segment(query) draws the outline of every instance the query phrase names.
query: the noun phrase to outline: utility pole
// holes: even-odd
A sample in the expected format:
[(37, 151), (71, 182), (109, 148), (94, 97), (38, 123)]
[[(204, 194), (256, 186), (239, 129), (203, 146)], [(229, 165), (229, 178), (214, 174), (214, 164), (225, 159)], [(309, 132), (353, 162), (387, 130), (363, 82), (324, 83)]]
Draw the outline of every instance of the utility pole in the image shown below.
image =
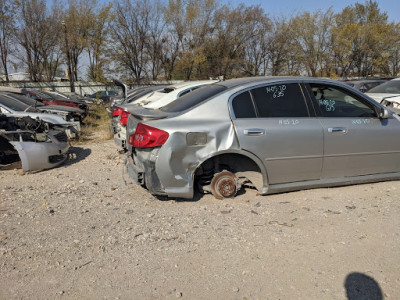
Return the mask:
[(67, 58), (68, 74), (70, 84), (70, 88), (71, 92), (75, 92), (74, 79), (74, 75), (72, 74), (71, 61), (69, 46), (68, 39), (66, 22), (62, 20), (62, 24), (64, 27), (65, 41)]

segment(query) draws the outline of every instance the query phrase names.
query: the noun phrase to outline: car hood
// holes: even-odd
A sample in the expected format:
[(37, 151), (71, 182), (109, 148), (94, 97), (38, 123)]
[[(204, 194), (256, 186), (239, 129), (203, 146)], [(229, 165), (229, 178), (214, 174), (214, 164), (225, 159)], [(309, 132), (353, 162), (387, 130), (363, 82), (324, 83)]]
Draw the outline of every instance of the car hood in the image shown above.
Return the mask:
[(42, 110), (58, 112), (62, 112), (75, 113), (83, 114), (84, 112), (84, 111), (78, 108), (73, 107), (69, 106), (55, 105), (46, 105), (42, 106), (36, 107), (37, 109)]
[(364, 93), (379, 103), (383, 100), (388, 100), (392, 102), (396, 102), (400, 103), (400, 94), (382, 93)]

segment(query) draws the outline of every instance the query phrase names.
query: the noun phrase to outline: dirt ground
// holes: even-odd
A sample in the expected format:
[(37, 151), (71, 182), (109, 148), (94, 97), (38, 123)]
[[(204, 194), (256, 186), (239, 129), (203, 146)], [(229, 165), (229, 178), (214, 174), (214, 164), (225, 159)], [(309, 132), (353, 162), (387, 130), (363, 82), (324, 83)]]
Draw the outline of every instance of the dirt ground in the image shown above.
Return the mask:
[(257, 196), (254, 190), (249, 190), (230, 200), (215, 200), (211, 195), (197, 196), (195, 200), (157, 199), (142, 188), (131, 184), (123, 169), (123, 157), (111, 141), (72, 147), (73, 158), (61, 167), (50, 170), (22, 175), (17, 170), (0, 171), (0, 299), (276, 299), (361, 299), (400, 299), (400, 181), (396, 181), (336, 188), (317, 189), (266, 196)]

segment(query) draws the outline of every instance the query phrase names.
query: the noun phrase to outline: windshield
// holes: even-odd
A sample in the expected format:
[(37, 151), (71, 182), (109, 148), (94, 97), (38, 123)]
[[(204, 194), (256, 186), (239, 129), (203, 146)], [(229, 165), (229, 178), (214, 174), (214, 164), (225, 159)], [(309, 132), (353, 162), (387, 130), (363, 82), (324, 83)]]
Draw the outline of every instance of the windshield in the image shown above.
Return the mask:
[(17, 100), (29, 106), (37, 107), (44, 106), (44, 104), (40, 102), (30, 98), (23, 95), (15, 94), (7, 94), (7, 97)]
[(29, 106), (23, 103), (13, 99), (9, 98), (5, 96), (0, 96), (0, 103), (12, 110), (17, 111), (22, 111), (35, 112), (36, 110), (32, 107)]
[(370, 93), (385, 93), (396, 94), (400, 94), (400, 80), (391, 80), (373, 88), (368, 91)]

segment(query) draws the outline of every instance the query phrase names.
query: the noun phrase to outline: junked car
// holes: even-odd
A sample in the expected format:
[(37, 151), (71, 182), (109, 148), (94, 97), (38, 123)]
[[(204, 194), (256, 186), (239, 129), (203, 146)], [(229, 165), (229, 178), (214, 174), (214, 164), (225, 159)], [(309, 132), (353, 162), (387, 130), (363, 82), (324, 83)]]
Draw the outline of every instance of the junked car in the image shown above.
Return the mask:
[(369, 90), (366, 94), (377, 102), (381, 103), (390, 108), (398, 113), (400, 112), (400, 78), (396, 78), (386, 82), (376, 87)]
[(148, 108), (158, 108), (168, 104), (169, 103), (182, 96), (203, 86), (218, 82), (218, 80), (205, 80), (201, 81), (187, 81), (168, 86), (163, 89), (157, 91), (146, 97), (135, 102), (135, 104)]
[(87, 113), (89, 108), (88, 104), (86, 102), (82, 101), (68, 99), (62, 98), (64, 99), (61, 99), (54, 95), (49, 93), (32, 89), (23, 88), (22, 90), (21, 88), (21, 93), (29, 97), (46, 105), (60, 105), (73, 107), (81, 109)]
[(111, 132), (115, 134), (119, 132), (121, 126), (125, 126), (127, 124), (123, 124), (124, 117), (128, 116), (127, 112), (124, 107), (129, 104), (133, 103), (136, 101), (141, 99), (147, 95), (149, 95), (156, 90), (164, 88), (162, 87), (148, 87), (146, 88), (140, 88), (136, 91), (130, 95), (123, 101), (119, 104), (113, 103), (110, 111), (111, 123), (110, 128)]
[(62, 92), (56, 91), (50, 90), (52, 91), (47, 90), (46, 93), (49, 93), (55, 96), (60, 99), (64, 99), (75, 100), (84, 102), (88, 104), (92, 104), (93, 103), (93, 99), (86, 97), (80, 95), (74, 92)]
[[(0, 168), (5, 168), (21, 163), (23, 171), (36, 171), (51, 168), (62, 164), (67, 158), (68, 149), (70, 148), (69, 140), (65, 131), (68, 125), (64, 124), (58, 124), (54, 122), (45, 121), (39, 118), (32, 118), (28, 116), (12, 115), (0, 114)], [(53, 116), (59, 118), (59, 116)]]
[(73, 138), (77, 137), (80, 130), (80, 122), (72, 120), (68, 121), (66, 120), (65, 116), (60, 116), (59, 114), (51, 113), (46, 113), (39, 110), (31, 106), (29, 106), (11, 97), (6, 94), (0, 93), (0, 113), (8, 115), (18, 116), (22, 117), (27, 116), (34, 118), (34, 119), (39, 118), (44, 121), (48, 122), (52, 122), (56, 124), (64, 124), (69, 126), (66, 130), (68, 137)]
[(112, 98), (119, 95), (117, 91), (109, 90), (101, 90), (89, 95), (85, 95), (85, 97), (87, 97), (97, 101), (100, 102), (110, 101)]
[(75, 122), (79, 124), (82, 120), (85, 113), (84, 111), (78, 108), (68, 106), (56, 105), (45, 105), (37, 101), (18, 93), (14, 93), (0, 92), (0, 103), (3, 104), (3, 108), (10, 108), (10, 110), (21, 111), (27, 111), (41, 113), (48, 113), (60, 115), (63, 119), (69, 122)]
[(152, 194), (192, 199), (196, 186), (200, 192), (211, 193), (218, 199), (233, 197), (242, 186), (249, 185), (257, 189), (259, 194), (263, 195), (309, 188), (324, 187), (400, 179), (400, 117), (362, 93), (336, 81), (315, 78), (277, 77), (258, 77), (227, 80), (200, 88), (159, 109), (141, 109), (130, 115), (127, 122), (128, 150), (126, 165), (129, 175), (134, 182), (147, 188)]
[[(117, 106), (113, 114), (113, 118), (112, 120), (114, 128), (114, 140), (115, 144), (125, 149), (126, 149), (126, 126), (128, 117), (130, 113), (134, 114), (136, 109), (140, 109), (141, 106), (152, 109), (161, 107), (203, 86), (218, 82), (218, 80), (206, 80), (202, 81), (188, 81), (168, 86), (162, 89), (157, 90), (149, 94), (146, 94), (137, 100), (125, 105)], [(116, 118), (117, 112), (119, 114)]]
[(149, 95), (153, 92), (159, 90), (161, 90), (166, 86), (162, 85), (154, 85), (156, 86), (151, 86), (139, 87), (128, 91), (127, 94), (126, 98), (113, 98), (110, 102), (110, 115), (111, 117), (113, 113), (116, 109), (117, 110), (116, 106), (121, 107), (119, 106), (131, 103), (132, 103), (136, 101), (142, 97)]
[(370, 78), (366, 79), (348, 80), (344, 80), (343, 82), (348, 85), (355, 89), (356, 89), (364, 93), (368, 92), (371, 89), (384, 83), (389, 80), (391, 79), (389, 77), (388, 79), (382, 78)]

